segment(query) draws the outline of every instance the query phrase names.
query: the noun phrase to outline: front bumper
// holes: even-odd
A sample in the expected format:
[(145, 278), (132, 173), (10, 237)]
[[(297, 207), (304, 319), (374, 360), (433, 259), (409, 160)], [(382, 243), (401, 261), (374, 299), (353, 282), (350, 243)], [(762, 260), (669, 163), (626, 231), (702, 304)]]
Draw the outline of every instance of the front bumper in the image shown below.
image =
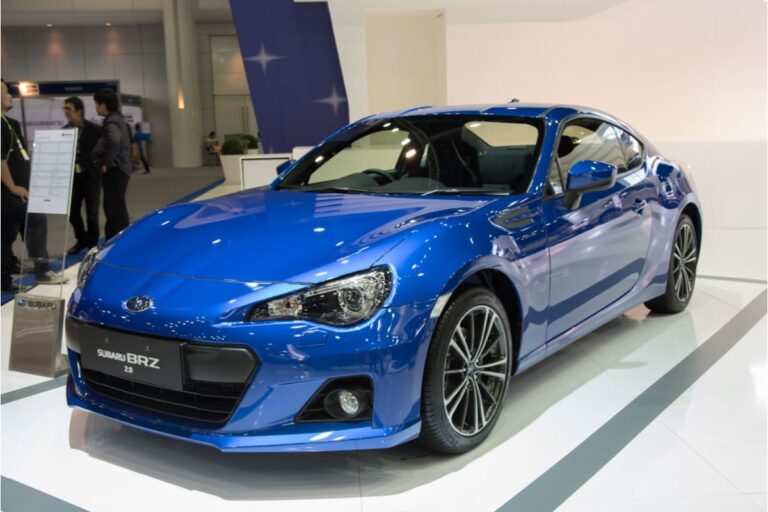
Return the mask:
[[(232, 323), (220, 339), (222, 344), (247, 346), (258, 356), (259, 363), (233, 413), (223, 425), (209, 425), (148, 410), (117, 400), (91, 389), (82, 375), (77, 344), (68, 341), (71, 372), (67, 387), (68, 404), (143, 430), (174, 438), (212, 446), (224, 451), (264, 452), (325, 451), (387, 448), (416, 438), (420, 431), (420, 394), (424, 366), (433, 324), (430, 314), (434, 301), (383, 309), (367, 322), (354, 328), (340, 329), (299, 322), (268, 322), (256, 324)], [(297, 422), (296, 416), (319, 388), (330, 379), (365, 375), (373, 383), (373, 408), (370, 420)], [(195, 344), (217, 346), (221, 344), (209, 339)]]

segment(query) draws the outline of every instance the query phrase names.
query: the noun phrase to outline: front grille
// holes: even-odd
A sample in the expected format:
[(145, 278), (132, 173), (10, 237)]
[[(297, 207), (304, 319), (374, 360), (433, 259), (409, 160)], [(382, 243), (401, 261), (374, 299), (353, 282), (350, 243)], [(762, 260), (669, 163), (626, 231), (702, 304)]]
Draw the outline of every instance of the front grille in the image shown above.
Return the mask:
[(81, 375), (91, 390), (106, 397), (134, 406), (163, 414), (207, 423), (224, 424), (235, 410), (246, 387), (246, 383), (227, 383), (193, 382), (185, 385), (185, 391), (177, 391), (120, 378), (89, 369), (81, 368)]
[[(77, 354), (80, 375), (88, 389), (94, 394), (153, 412), (160, 416), (179, 417), (197, 424), (202, 428), (210, 428), (224, 425), (233, 414), (260, 364), (259, 359), (249, 347), (234, 345), (216, 345), (163, 338), (102, 327), (66, 317), (67, 346)], [(164, 344), (166, 357), (174, 357), (174, 351), (167, 351), (177, 345), (181, 366), (181, 382), (174, 377), (167, 379), (150, 379), (146, 378), (127, 379), (121, 374), (116, 374), (109, 365), (102, 366), (87, 358), (88, 366), (84, 366), (81, 355), (85, 349), (90, 357), (102, 342), (124, 347), (151, 345), (156, 349)]]

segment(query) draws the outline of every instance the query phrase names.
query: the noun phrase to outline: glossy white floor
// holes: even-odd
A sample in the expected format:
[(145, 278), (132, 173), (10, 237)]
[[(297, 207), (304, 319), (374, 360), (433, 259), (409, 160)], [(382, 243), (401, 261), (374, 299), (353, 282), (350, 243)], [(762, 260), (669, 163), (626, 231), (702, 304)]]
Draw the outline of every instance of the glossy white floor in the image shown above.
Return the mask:
[[(334, 510), (390, 511), (395, 510), (533, 510), (515, 507), (514, 496), (549, 491), (537, 487), (543, 476), (566, 461), (579, 463), (577, 447), (589, 438), (609, 446), (611, 440), (601, 434), (604, 426), (627, 410), (628, 405), (701, 345), (718, 343), (717, 332), (724, 326), (745, 321), (736, 315), (765, 291), (765, 231), (705, 232), (702, 260), (696, 290), (688, 311), (676, 316), (652, 316), (641, 306), (530, 370), (514, 378), (503, 415), (489, 439), (477, 451), (455, 458), (429, 456), (413, 444), (387, 451), (304, 455), (229, 455), (143, 433), (66, 407), (62, 386), (18, 399), (24, 388), (45, 379), (7, 371), (12, 307), (2, 306), (2, 474), (6, 481), (47, 498), (58, 497), (57, 510), (154, 510), (170, 507), (181, 510)], [(587, 481), (566, 495), (558, 511), (766, 511), (766, 403), (768, 399), (768, 367), (766, 361), (766, 320), (763, 311), (750, 321), (739, 341), (656, 416), (639, 433), (593, 470), (576, 473)], [(4, 498), (7, 511), (20, 503)]]

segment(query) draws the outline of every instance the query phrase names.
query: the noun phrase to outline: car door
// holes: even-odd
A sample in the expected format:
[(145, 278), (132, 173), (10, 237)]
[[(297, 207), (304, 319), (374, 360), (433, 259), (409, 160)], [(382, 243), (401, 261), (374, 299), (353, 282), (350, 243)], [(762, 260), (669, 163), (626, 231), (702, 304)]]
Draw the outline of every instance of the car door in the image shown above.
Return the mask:
[(587, 192), (583, 196), (578, 207), (572, 210), (567, 207), (563, 195), (550, 185), (550, 196), (545, 198), (543, 212), (546, 225), (551, 271), (547, 339), (551, 340), (619, 299), (636, 284), (641, 273), (650, 241), (651, 218), (646, 196), (645, 165), (641, 158), (634, 158), (632, 169), (628, 169), (624, 146), (620, 138), (623, 132), (603, 119), (592, 117), (583, 117), (569, 120), (561, 131), (549, 176), (559, 173), (562, 184), (566, 184), (568, 170), (580, 160), (596, 160), (617, 166), (619, 172), (615, 185), (607, 190)]

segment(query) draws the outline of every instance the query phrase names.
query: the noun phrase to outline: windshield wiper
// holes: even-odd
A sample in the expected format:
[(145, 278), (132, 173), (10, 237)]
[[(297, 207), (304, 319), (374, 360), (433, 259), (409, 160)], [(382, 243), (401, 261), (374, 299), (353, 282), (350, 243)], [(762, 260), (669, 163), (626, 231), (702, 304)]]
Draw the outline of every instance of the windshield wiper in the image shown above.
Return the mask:
[(510, 191), (466, 188), (446, 188), (442, 189), (434, 189), (423, 193), (422, 196), (433, 195), (509, 195)]

